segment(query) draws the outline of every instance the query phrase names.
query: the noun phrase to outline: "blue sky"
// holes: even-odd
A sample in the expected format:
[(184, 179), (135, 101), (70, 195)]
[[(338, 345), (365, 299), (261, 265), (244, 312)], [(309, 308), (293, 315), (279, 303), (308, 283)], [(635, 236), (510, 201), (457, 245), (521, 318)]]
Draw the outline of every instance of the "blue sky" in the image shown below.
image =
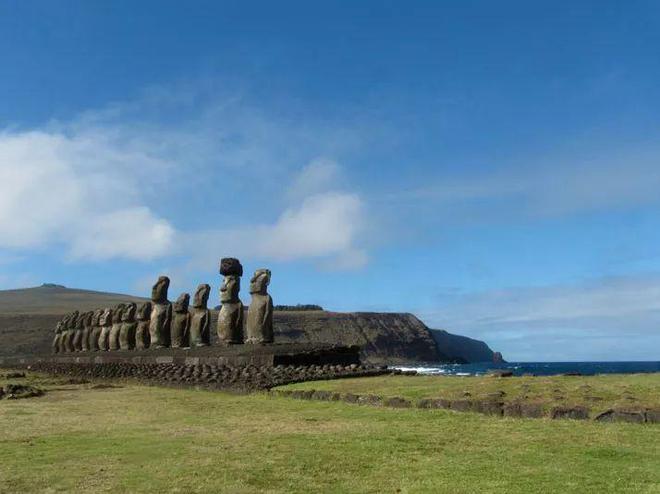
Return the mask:
[(651, 1), (543, 2), (342, 2), (4, 1), (0, 5), (0, 289), (54, 282), (68, 286), (145, 295), (159, 273), (172, 277), (171, 299), (205, 281), (218, 288), (217, 260), (228, 254), (241, 258), (248, 272), (265, 265), (273, 270), (271, 291), (277, 304), (318, 303), (331, 310), (413, 311), (430, 326), (483, 339), (511, 360), (648, 360), (660, 358), (660, 4)]

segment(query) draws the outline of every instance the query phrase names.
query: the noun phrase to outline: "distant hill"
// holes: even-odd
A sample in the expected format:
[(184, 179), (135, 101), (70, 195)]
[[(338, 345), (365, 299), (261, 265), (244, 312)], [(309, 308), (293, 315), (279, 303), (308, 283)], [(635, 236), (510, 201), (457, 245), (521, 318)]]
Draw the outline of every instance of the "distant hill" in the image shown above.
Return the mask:
[[(354, 344), (363, 347), (363, 358), (373, 363), (447, 362), (492, 361), (493, 353), (485, 343), (440, 331), (431, 330), (412, 314), (396, 313), (340, 313), (321, 310), (287, 310), (274, 312), (274, 328), (277, 341), (286, 342), (308, 342)], [(129, 301), (140, 302), (147, 299), (127, 295), (66, 288), (60, 285), (47, 284), (34, 288), (0, 291), (0, 355), (49, 353), (55, 324), (65, 313), (75, 310), (85, 311)], [(212, 344), (215, 339), (215, 323), (218, 311), (212, 310)]]

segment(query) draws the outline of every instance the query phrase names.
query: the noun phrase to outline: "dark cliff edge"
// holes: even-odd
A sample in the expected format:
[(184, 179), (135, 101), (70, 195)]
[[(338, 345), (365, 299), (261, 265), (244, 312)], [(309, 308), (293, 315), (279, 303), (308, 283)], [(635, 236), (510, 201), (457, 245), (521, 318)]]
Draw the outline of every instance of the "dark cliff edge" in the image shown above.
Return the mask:
[(467, 337), (448, 333), (447, 331), (434, 329), (429, 330), (439, 349), (460, 363), (497, 362), (503, 362), (500, 352), (494, 352), (485, 342)]
[[(363, 360), (371, 363), (396, 364), (452, 362), (452, 363), (493, 361), (493, 351), (483, 342), (437, 330), (431, 330), (413, 314), (360, 312), (342, 313), (319, 310), (300, 311), (276, 311), (274, 315), (274, 326), (276, 341), (283, 343), (320, 343), (361, 346)], [(139, 301), (136, 297), (81, 290), (73, 290), (58, 286), (0, 292), (0, 356), (50, 353), (54, 327), (63, 314), (75, 309), (86, 310), (112, 305), (125, 300)], [(212, 309), (212, 344), (215, 344), (215, 326), (218, 312)]]

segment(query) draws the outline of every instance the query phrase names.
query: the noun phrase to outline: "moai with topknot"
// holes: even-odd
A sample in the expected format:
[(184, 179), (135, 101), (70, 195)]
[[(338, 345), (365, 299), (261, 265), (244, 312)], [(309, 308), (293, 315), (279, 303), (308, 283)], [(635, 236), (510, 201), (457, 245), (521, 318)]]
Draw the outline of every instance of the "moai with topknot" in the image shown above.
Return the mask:
[(270, 270), (266, 269), (257, 269), (251, 279), (250, 284), (251, 303), (248, 310), (246, 334), (246, 343), (257, 344), (265, 344), (272, 343), (274, 338), (273, 329), (273, 304), (271, 296), (267, 292), (267, 288), (270, 282), (271, 276)]
[(168, 347), (170, 344), (170, 325), (172, 317), (172, 306), (168, 299), (168, 290), (170, 282), (169, 278), (165, 276), (160, 276), (152, 289), (152, 307), (149, 331), (150, 333), (150, 343), (151, 347), (158, 348)]
[(190, 317), (189, 309), (190, 295), (187, 293), (182, 293), (174, 303), (172, 307), (173, 309), (173, 315), (171, 325), (171, 348), (183, 348), (189, 346), (189, 339)]
[(151, 302), (145, 302), (139, 306), (136, 317), (137, 319), (137, 323), (135, 339), (135, 349), (139, 351), (150, 347), (150, 335), (149, 330), (152, 306)]
[(109, 336), (112, 328), (113, 310), (109, 308), (105, 308), (100, 318), (99, 323), (101, 327), (101, 331), (99, 337), (98, 344), (99, 350), (104, 351), (109, 351)]
[(243, 343), (243, 316), (244, 306), (239, 298), (240, 284), (240, 278), (243, 273), (243, 269), (238, 259), (230, 258), (222, 258), (220, 265), (220, 272), (224, 277), (222, 285), (220, 289), (220, 297), (221, 307), (218, 318), (217, 327), (217, 332), (219, 340), (221, 344), (239, 344)]
[(121, 318), (121, 327), (119, 337), (119, 346), (121, 350), (132, 350), (135, 346), (135, 337), (137, 324), (135, 320), (137, 307), (135, 303), (132, 302), (125, 305)]
[(194, 296), (191, 312), (190, 337), (190, 347), (208, 346), (210, 343), (210, 312), (207, 306), (208, 300), (210, 293), (210, 285), (206, 284), (200, 284), (197, 289)]

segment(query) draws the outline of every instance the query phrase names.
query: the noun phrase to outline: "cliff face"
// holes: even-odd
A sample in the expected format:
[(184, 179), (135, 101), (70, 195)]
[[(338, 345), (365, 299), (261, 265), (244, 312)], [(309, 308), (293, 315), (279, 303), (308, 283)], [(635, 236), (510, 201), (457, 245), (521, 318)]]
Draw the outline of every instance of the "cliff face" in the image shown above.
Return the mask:
[[(452, 334), (442, 330), (431, 329), (430, 332), (438, 347), (441, 351), (457, 361), (464, 361), (468, 363), (485, 362), (495, 362), (495, 357), (494, 353), (485, 342), (467, 337)], [(499, 357), (501, 360), (501, 353)]]
[[(464, 362), (493, 361), (493, 353), (484, 342), (450, 334), (444, 331), (429, 330), (426, 325), (412, 314), (398, 313), (340, 313), (317, 310), (311, 311), (276, 311), (273, 317), (276, 342), (326, 343), (361, 346), (363, 360), (373, 363), (403, 364), (417, 362)], [(0, 355), (50, 353), (54, 327), (62, 315), (73, 310), (91, 310), (95, 308), (111, 306), (119, 302), (138, 299), (124, 295), (66, 289), (58, 286), (0, 292)], [(211, 325), (212, 345), (216, 338), (215, 331), (217, 312), (213, 309)]]

